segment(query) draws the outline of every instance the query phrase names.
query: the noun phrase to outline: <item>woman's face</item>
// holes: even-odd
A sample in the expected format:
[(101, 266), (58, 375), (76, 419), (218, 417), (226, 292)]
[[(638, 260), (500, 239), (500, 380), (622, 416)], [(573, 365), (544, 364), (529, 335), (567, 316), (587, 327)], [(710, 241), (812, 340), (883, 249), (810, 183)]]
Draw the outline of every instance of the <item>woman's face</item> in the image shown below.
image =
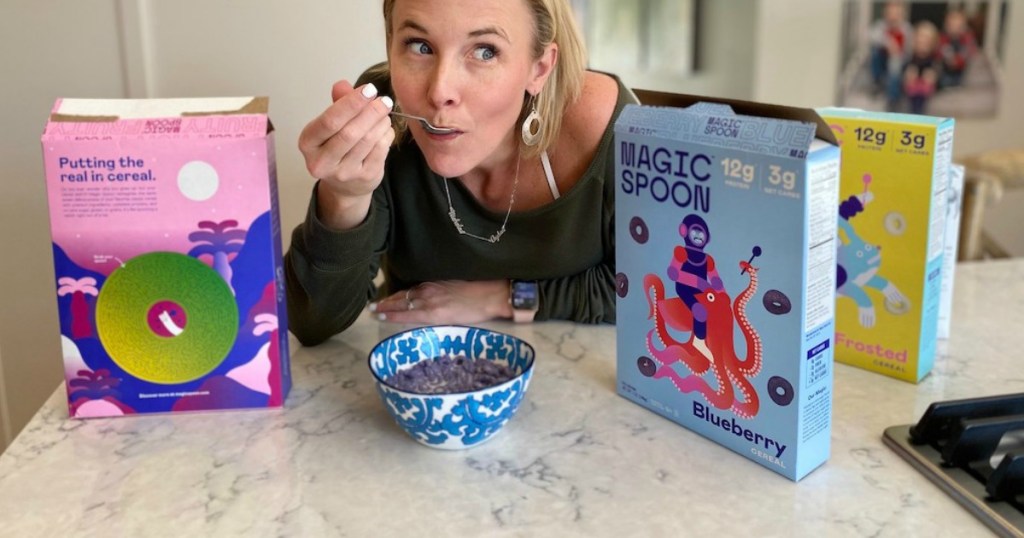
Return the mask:
[(427, 118), (433, 125), (457, 129), (454, 134), (434, 135), (426, 133), (416, 121), (409, 122), (411, 132), (433, 171), (447, 177), (458, 177), (478, 166), (496, 166), (505, 161), (515, 147), (512, 143), (526, 90), (534, 94), (540, 90), (550, 67), (533, 59), (533, 19), (524, 0), (397, 0), (392, 16), (393, 32), (389, 48), (389, 59), (395, 98), (405, 112)]

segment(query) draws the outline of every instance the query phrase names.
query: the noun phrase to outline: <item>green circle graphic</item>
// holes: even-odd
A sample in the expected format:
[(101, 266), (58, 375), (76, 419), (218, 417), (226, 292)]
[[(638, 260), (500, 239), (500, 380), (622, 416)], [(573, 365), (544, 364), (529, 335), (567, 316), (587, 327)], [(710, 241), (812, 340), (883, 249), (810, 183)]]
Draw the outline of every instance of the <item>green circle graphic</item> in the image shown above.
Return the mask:
[[(151, 252), (131, 259), (111, 274), (101, 288), (96, 305), (96, 325), (100, 340), (113, 361), (130, 374), (142, 380), (163, 384), (179, 384), (197, 379), (211, 372), (227, 357), (237, 337), (239, 317), (235, 298), (230, 288), (218, 273), (197, 259), (174, 252)], [(150, 308), (159, 301), (173, 301), (184, 309), (188, 318), (187, 328), (173, 339), (160, 336), (150, 328), (147, 318)]]

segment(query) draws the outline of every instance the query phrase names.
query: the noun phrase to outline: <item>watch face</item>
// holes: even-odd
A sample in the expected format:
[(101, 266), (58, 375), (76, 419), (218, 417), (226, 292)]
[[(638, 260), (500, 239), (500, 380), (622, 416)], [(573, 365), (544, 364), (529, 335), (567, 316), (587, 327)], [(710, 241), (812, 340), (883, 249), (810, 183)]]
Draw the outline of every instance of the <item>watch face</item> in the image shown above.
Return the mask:
[(537, 308), (538, 304), (538, 286), (536, 282), (524, 281), (516, 281), (512, 282), (511, 295), (513, 309), (518, 310), (533, 310)]

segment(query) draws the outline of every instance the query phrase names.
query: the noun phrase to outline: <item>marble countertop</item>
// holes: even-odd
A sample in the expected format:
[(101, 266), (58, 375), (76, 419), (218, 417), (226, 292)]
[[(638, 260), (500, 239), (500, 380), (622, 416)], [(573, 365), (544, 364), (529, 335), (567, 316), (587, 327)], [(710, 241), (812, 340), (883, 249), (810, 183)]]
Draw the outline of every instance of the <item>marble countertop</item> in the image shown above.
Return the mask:
[(615, 394), (615, 329), (556, 322), (527, 325), (487, 324), (530, 340), (538, 349), (537, 371), (519, 412), (493, 441), (466, 451), (441, 451), (416, 444), (391, 421), (376, 393), (365, 362), (368, 349), (382, 337), (402, 328), (363, 318), (347, 333), (315, 348), (293, 347), (294, 386), (284, 409), (85, 420), (68, 420), (61, 386), (0, 458), (0, 536), (140, 536), (144, 535), (259, 536), (707, 536), (957, 536), (989, 534), (983, 524), (882, 443), (885, 427), (916, 422), (931, 401), (1024, 391), (1024, 329), (1024, 260), (961, 264), (957, 270), (952, 335), (931, 374), (918, 386), (836, 363), (831, 460), (796, 484)]

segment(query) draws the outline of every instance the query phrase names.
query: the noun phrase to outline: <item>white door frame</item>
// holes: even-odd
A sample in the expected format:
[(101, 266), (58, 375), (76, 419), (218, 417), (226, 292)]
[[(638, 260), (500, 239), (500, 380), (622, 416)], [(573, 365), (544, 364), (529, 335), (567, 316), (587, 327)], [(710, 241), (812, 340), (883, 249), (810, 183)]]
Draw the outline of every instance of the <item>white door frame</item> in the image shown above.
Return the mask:
[(0, 455), (12, 441), (10, 427), (11, 422), (9, 414), (9, 409), (5, 389), (5, 380), (2, 355), (0, 355)]

